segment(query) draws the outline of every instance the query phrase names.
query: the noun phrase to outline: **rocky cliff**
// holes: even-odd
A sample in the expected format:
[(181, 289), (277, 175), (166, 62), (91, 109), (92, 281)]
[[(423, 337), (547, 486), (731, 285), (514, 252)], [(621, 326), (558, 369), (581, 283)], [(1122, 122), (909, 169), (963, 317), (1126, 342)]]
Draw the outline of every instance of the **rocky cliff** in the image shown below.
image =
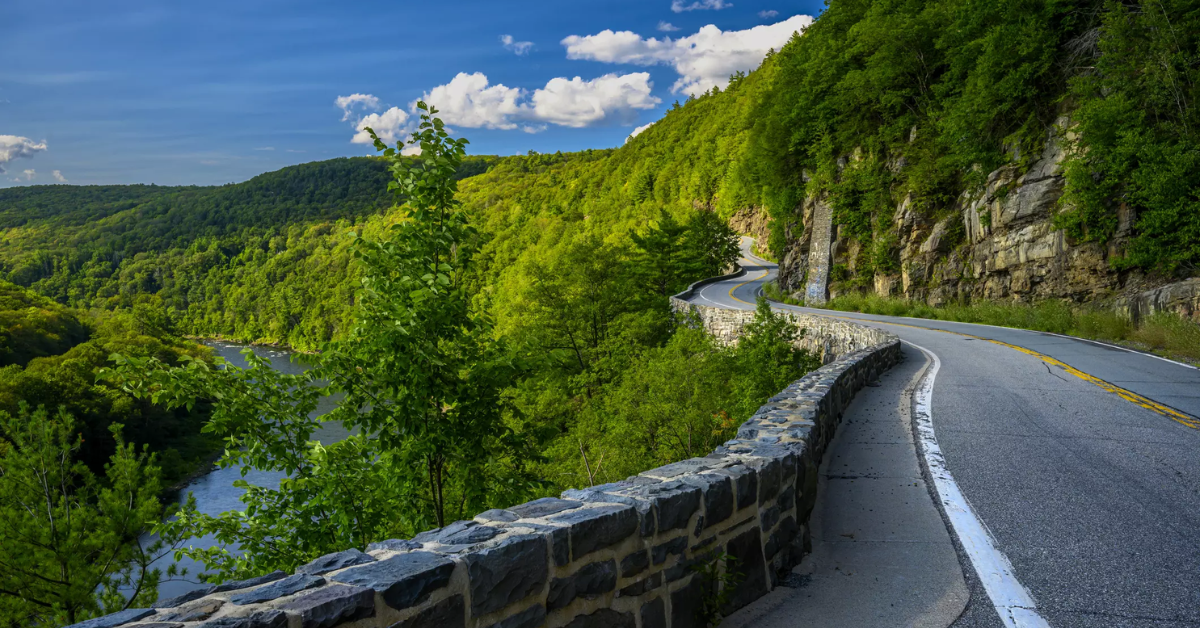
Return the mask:
[[(920, 300), (935, 305), (953, 301), (996, 300), (1023, 302), (1057, 299), (1114, 306), (1135, 317), (1157, 311), (1169, 310), (1200, 321), (1200, 277), (1177, 282), (1136, 271), (1117, 271), (1111, 262), (1122, 254), (1134, 227), (1134, 215), (1121, 206), (1118, 232), (1108, 243), (1074, 242), (1054, 226), (1054, 215), (1066, 187), (1061, 167), (1065, 154), (1061, 137), (1052, 132), (1040, 157), (1026, 169), (1010, 164), (989, 173), (984, 188), (963, 194), (946, 213), (934, 217), (913, 209), (907, 197), (897, 205), (890, 227), (896, 243), (889, 255), (897, 262), (891, 265), (865, 264), (864, 244), (846, 236), (844, 226), (834, 224), (828, 198), (808, 198), (803, 205), (803, 226), (790, 226), (784, 259), (780, 260), (780, 287), (811, 304), (853, 290), (874, 291), (877, 295)], [(758, 219), (741, 214), (733, 227), (756, 226), (760, 239), (767, 230)]]

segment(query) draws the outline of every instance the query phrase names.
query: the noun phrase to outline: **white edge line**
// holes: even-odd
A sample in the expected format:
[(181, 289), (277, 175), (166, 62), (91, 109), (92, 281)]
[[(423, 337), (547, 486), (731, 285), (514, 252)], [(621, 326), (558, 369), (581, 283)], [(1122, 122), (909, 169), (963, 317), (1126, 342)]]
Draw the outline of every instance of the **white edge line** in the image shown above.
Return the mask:
[(1038, 614), (1034, 600), (1028, 591), (1017, 579), (1011, 564), (1005, 555), (997, 548), (994, 538), (976, 514), (949, 471), (937, 440), (932, 422), (932, 396), (934, 381), (942, 363), (936, 354), (911, 342), (903, 341), (926, 354), (931, 363), (914, 396), (914, 417), (922, 452), (939, 497), (952, 526), (1004, 625), (1011, 628), (1049, 628), (1049, 624)]

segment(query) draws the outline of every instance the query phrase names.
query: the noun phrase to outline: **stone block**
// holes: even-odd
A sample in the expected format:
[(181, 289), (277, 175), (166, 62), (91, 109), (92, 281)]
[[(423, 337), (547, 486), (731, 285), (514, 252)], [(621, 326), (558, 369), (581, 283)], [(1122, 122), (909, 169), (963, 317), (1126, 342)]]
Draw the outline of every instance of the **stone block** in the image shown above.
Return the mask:
[(499, 610), (517, 602), (540, 590), (547, 581), (549, 573), (549, 558), (546, 539), (540, 535), (521, 535), (505, 539), (496, 546), (471, 552), (462, 557), (466, 565), (471, 595), (471, 615), (479, 616)]
[(538, 628), (544, 625), (546, 617), (546, 610), (542, 605), (537, 604), (509, 617), (491, 625), (487, 628)]
[(709, 628), (701, 615), (703, 600), (706, 596), (711, 595), (710, 586), (697, 576), (692, 579), (687, 585), (677, 590), (671, 594), (671, 628)]
[(658, 565), (662, 564), (672, 555), (682, 555), (687, 546), (687, 537), (682, 536), (670, 540), (655, 546), (652, 550), (652, 561), (654, 565)]
[(621, 577), (632, 577), (642, 572), (650, 566), (650, 554), (647, 550), (639, 549), (624, 557), (621, 561), (621, 568), (620, 573)]
[(661, 597), (656, 598), (643, 604), (640, 610), (641, 620), (641, 628), (667, 628), (665, 608), (665, 603)]
[(288, 628), (288, 620), (286, 615), (283, 611), (273, 609), (259, 612), (243, 617), (226, 617), (210, 620), (198, 626), (197, 628)]
[(423, 602), (435, 591), (446, 586), (454, 569), (454, 563), (444, 557), (428, 552), (410, 552), (383, 560), (352, 568), (334, 575), (331, 579), (340, 583), (370, 588), (379, 593), (386, 604), (395, 609), (402, 610)]
[(648, 591), (656, 589), (662, 585), (663, 577), (662, 571), (651, 575), (628, 586), (623, 588), (619, 591), (618, 596), (623, 597), (636, 597), (641, 595)]
[(520, 519), (520, 515), (508, 510), (498, 509), (493, 509), (484, 512), (476, 516), (475, 519), (486, 522), (512, 522)]
[(154, 603), (151, 608), (174, 608), (195, 600), (206, 596), (216, 591), (217, 587), (210, 585), (187, 592), (181, 595)]
[(290, 575), (282, 571), (278, 570), (265, 575), (243, 580), (233, 581), (217, 585), (212, 592), (222, 592), (231, 591), (249, 588), (284, 579)]
[(300, 628), (332, 628), (340, 624), (375, 616), (375, 596), (373, 590), (365, 587), (342, 585), (331, 585), (293, 599), (278, 608), (300, 618)]
[(644, 538), (655, 535), (656, 525), (652, 503), (648, 500), (634, 497), (618, 492), (608, 492), (617, 491), (630, 487), (630, 485), (614, 484), (609, 484), (589, 489), (575, 490), (568, 490), (563, 493), (563, 498), (578, 500), (587, 503), (602, 503), (623, 504), (631, 506), (637, 510), (640, 520), (640, 533)]
[(206, 620), (217, 612), (225, 604), (223, 600), (212, 598), (203, 598), (174, 609), (160, 611), (154, 620), (168, 622), (192, 622)]
[(562, 513), (551, 518), (552, 522), (565, 525), (570, 531), (572, 559), (576, 560), (595, 550), (606, 548), (632, 536), (638, 531), (638, 516), (636, 510), (629, 506), (615, 504), (591, 507)]
[(465, 603), (462, 595), (454, 595), (424, 610), (409, 618), (393, 624), (390, 628), (464, 628), (466, 621)]
[(304, 574), (297, 574), (231, 597), (230, 602), (236, 605), (245, 605), (262, 603), (300, 592), (309, 589), (324, 585), (326, 581), (323, 577)]
[(756, 504), (758, 493), (758, 477), (755, 470), (744, 465), (738, 465), (730, 468), (720, 469), (714, 472), (730, 477), (734, 484), (736, 499), (736, 509), (740, 510)]
[(734, 506), (733, 484), (729, 478), (723, 475), (705, 473), (700, 475), (686, 476), (682, 479), (685, 483), (699, 487), (703, 492), (704, 514), (704, 527), (707, 528), (725, 521), (733, 514)]
[(423, 544), (411, 540), (399, 539), (391, 539), (370, 544), (367, 548), (367, 552), (384, 551), (404, 552), (421, 549)]
[(600, 609), (588, 615), (576, 617), (563, 628), (636, 628), (636, 621), (633, 613), (624, 613), (608, 609)]
[(608, 560), (583, 566), (574, 573), (564, 578), (556, 578), (551, 581), (546, 607), (549, 612), (565, 607), (578, 598), (593, 598), (614, 590), (616, 585), (617, 573), (615, 560)]
[(651, 502), (656, 513), (658, 534), (686, 527), (692, 516), (699, 508), (702, 497), (700, 489), (683, 482), (671, 481), (641, 486), (634, 489), (635, 495)]
[(357, 565), (373, 562), (374, 558), (356, 549), (350, 549), (325, 555), (297, 568), (295, 573), (302, 574), (319, 575)]
[(727, 615), (769, 592), (770, 588), (761, 541), (760, 529), (753, 528), (729, 540), (726, 544), (726, 551), (732, 558), (733, 564), (726, 563), (726, 569), (735, 571), (741, 575), (722, 612)]
[(578, 501), (558, 499), (558, 498), (547, 497), (539, 499), (507, 509), (516, 514), (522, 518), (540, 518), (567, 510), (574, 509), (581, 507), (584, 503)]
[(156, 611), (152, 609), (129, 609), (74, 624), (66, 628), (113, 628), (145, 618), (154, 615)]

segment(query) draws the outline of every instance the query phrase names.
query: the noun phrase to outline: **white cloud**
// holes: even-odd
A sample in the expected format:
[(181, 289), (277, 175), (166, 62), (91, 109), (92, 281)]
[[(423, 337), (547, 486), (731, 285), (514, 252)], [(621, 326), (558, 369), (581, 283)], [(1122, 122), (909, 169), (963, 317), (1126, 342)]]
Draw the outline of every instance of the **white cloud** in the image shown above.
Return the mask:
[(53, 170), (52, 174), (55, 180), (60, 183), (70, 183), (63, 174), (62, 174), (60, 170)]
[(633, 130), (626, 139), (624, 143), (627, 143), (633, 138), (640, 134), (652, 125), (655, 122), (652, 122), (638, 127)]
[(763, 19), (771, 19), (777, 17), (780, 13), (776, 10), (763, 10), (758, 13), (758, 16)]
[(9, 135), (0, 135), (0, 175), (6, 172), (5, 165), (16, 159), (29, 159), (39, 152), (47, 151), (47, 143), (43, 141), (39, 143), (24, 137)]
[[(422, 100), (438, 110), (438, 116), (449, 126), (457, 128), (479, 128), (521, 131), (532, 134), (544, 131), (549, 124), (577, 128), (607, 124), (633, 124), (639, 111), (651, 109), (662, 103), (652, 92), (653, 84), (647, 71), (620, 75), (613, 73), (585, 81), (581, 77), (552, 79), (531, 94), (524, 89), (508, 87), (502, 84), (491, 85), (485, 73), (477, 72), (472, 74), (459, 73), (449, 83), (435, 87), (423, 95)], [(416, 127), (419, 112), (414, 101), (407, 111), (394, 107), (384, 112), (366, 115), (356, 122), (352, 143), (369, 145), (372, 141), (365, 128), (370, 127), (389, 145), (404, 141)], [(415, 147), (406, 147), (403, 154), (415, 154), (420, 151)]]
[[(32, 181), (36, 176), (36, 170), (32, 169), (24, 169), (23, 173), (25, 181)], [(18, 181), (20, 178), (18, 176)]]
[(253, 150), (258, 151), (272, 151), (276, 150), (275, 147), (267, 146), (263, 147), (258, 147), (253, 149)]
[(636, 120), (636, 111), (654, 108), (661, 103), (660, 99), (651, 95), (652, 85), (649, 73), (641, 72), (621, 76), (610, 74), (587, 81), (577, 77), (572, 79), (556, 78), (548, 82), (545, 88), (537, 90), (532, 97), (534, 112), (537, 119), (559, 125), (578, 128), (610, 122), (629, 124)]
[(780, 22), (738, 31), (723, 31), (714, 25), (703, 26), (696, 34), (678, 39), (643, 38), (634, 32), (605, 30), (590, 36), (570, 36), (562, 40), (569, 59), (590, 60), (611, 63), (648, 66), (661, 64), (673, 66), (681, 76), (672, 87), (672, 92), (699, 95), (715, 86), (726, 87), (731, 74), (756, 68), (771, 48), (780, 49), (794, 33), (802, 31), (812, 23), (812, 16), (799, 15)]
[(355, 93), (348, 96), (340, 96), (336, 98), (335, 103), (344, 113), (342, 120), (349, 120), (353, 114), (355, 108), (361, 108), (368, 111), (377, 111), (380, 107), (380, 100), (376, 97), (369, 94)]
[(490, 85), (487, 76), (480, 72), (471, 74), (459, 73), (447, 84), (438, 86), (424, 95), (423, 100), (440, 111), (439, 115), (445, 123), (470, 128), (481, 128), (510, 130), (518, 127), (516, 119), (521, 116), (523, 108), (518, 102), (524, 95), (524, 91), (518, 88), (509, 88), (502, 84)]
[(410, 116), (400, 108), (392, 107), (381, 114), (377, 113), (368, 115), (360, 119), (355, 127), (357, 132), (350, 142), (357, 144), (370, 144), (374, 141), (365, 130), (368, 127), (372, 128), (381, 140), (387, 143), (392, 144), (406, 135), (406, 123)]
[(687, 5), (685, 0), (672, 0), (671, 10), (676, 13), (698, 10), (719, 10), (732, 7), (732, 3), (726, 2), (723, 0), (696, 0)]
[(525, 41), (515, 41), (513, 36), (505, 34), (500, 37), (500, 40), (506, 49), (511, 51), (520, 56), (527, 54), (533, 47), (533, 42)]
[(674, 32), (680, 30), (680, 28), (668, 22), (664, 21), (659, 21), (657, 28), (658, 31), (663, 32)]

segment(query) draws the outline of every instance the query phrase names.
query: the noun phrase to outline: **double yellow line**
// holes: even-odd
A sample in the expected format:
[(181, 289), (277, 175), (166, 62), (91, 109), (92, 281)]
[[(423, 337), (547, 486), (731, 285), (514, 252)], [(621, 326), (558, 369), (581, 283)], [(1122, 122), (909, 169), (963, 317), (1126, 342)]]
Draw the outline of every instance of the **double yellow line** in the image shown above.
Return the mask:
[[(942, 332), (985, 341), (1012, 349), (1037, 358), (1048, 364), (1060, 367), (1066, 372), (1148, 410), (1152, 411), (1193, 429), (1200, 429), (1200, 419), (1157, 402), (1082, 371), (1059, 360), (1039, 352), (1001, 341), (959, 332), (900, 323), (880, 321), (869, 321), (890, 325), (902, 326), (921, 330)], [(749, 303), (733, 295), (736, 289), (765, 277), (767, 270), (763, 275), (736, 285), (729, 292), (731, 298), (743, 303)], [(819, 315), (860, 322), (864, 319), (826, 314)]]

